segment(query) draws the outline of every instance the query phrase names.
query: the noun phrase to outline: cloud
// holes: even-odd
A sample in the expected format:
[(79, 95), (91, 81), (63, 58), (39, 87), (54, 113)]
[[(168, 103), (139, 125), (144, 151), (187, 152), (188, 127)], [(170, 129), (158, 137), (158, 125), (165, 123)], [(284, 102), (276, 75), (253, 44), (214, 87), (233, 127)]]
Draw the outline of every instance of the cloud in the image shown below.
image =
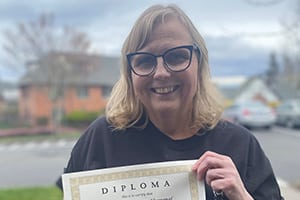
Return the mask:
[[(144, 9), (155, 3), (160, 3), (164, 4), (175, 3), (181, 7), (190, 17), (195, 25), (204, 36), (208, 46), (212, 69), (213, 74), (252, 74), (263, 71), (267, 67), (268, 55), (271, 50), (280, 48), (278, 44), (280, 38), (268, 35), (264, 35), (259, 33), (269, 33), (281, 31), (279, 21), (287, 16), (296, 0), (286, 0), (273, 6), (265, 7), (254, 6), (243, 0), (227, 0), (221, 3), (221, 0), (191, 0), (187, 1), (173, 0), (145, 0), (141, 1), (107, 0), (41, 0), (29, 0), (25, 1), (15, 0), (0, 0), (0, 32), (11, 27), (18, 22), (30, 21), (35, 19), (42, 13), (53, 13), (55, 17), (56, 26), (69, 25), (88, 34), (93, 42), (93, 47), (94, 51), (106, 54), (120, 55), (121, 46), (134, 22)], [(0, 69), (6, 67), (4, 56), (0, 50)], [(0, 43), (2, 42), (0, 34)]]
[(208, 48), (211, 71), (213, 76), (226, 76), (237, 75), (252, 76), (257, 74), (264, 73), (268, 66), (268, 62), (270, 51), (269, 49), (255, 48), (246, 43), (239, 39), (234, 37), (215, 37), (207, 36), (205, 38)]

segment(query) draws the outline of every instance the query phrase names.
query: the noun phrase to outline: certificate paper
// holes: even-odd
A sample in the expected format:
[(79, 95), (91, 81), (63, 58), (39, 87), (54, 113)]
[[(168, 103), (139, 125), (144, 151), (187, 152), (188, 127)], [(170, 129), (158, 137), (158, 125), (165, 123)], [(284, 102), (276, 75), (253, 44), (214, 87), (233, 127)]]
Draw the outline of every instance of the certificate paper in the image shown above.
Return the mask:
[(196, 180), (196, 173), (191, 170), (192, 165), (197, 161), (193, 160), (190, 160), (188, 161), (175, 161), (156, 163), (135, 165), (122, 167), (110, 168), (95, 170), (72, 173), (64, 174), (62, 177), (63, 182), (64, 200), (205, 200), (205, 192), (204, 183)]

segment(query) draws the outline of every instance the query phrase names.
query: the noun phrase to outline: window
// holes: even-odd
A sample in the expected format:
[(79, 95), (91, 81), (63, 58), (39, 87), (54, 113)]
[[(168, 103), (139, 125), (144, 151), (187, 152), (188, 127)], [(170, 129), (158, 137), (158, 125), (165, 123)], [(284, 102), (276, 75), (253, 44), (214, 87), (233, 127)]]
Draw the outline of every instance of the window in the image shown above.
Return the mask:
[(78, 88), (77, 89), (77, 94), (78, 98), (83, 99), (87, 98), (88, 96), (88, 88), (86, 87), (80, 87)]
[(107, 98), (110, 96), (111, 90), (112, 88), (108, 86), (104, 86), (101, 88), (102, 92), (102, 97)]

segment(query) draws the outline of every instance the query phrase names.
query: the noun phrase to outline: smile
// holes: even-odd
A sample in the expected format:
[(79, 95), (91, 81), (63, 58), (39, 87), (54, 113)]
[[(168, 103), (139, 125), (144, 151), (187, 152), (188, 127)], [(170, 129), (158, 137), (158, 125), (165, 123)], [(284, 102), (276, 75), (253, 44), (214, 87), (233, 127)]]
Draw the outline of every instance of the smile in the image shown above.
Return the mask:
[(178, 87), (179, 86), (171, 86), (169, 87), (154, 88), (152, 88), (152, 91), (158, 94), (167, 94), (175, 91)]

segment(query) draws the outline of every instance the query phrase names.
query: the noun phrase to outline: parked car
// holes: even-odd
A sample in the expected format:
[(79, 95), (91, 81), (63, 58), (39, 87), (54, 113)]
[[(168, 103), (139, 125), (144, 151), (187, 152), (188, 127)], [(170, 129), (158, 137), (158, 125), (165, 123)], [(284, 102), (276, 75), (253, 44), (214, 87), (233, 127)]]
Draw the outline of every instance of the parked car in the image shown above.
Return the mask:
[(296, 127), (300, 127), (300, 99), (289, 99), (291, 100), (286, 100), (281, 103), (276, 110), (277, 114), (276, 124), (286, 126), (292, 128)]
[(248, 128), (264, 128), (268, 129), (270, 128), (275, 124), (276, 120), (276, 115), (274, 110), (266, 105), (258, 101), (248, 101), (246, 102), (239, 102), (234, 104), (225, 110), (223, 114), (224, 118), (235, 123), (237, 123), (244, 126)]

